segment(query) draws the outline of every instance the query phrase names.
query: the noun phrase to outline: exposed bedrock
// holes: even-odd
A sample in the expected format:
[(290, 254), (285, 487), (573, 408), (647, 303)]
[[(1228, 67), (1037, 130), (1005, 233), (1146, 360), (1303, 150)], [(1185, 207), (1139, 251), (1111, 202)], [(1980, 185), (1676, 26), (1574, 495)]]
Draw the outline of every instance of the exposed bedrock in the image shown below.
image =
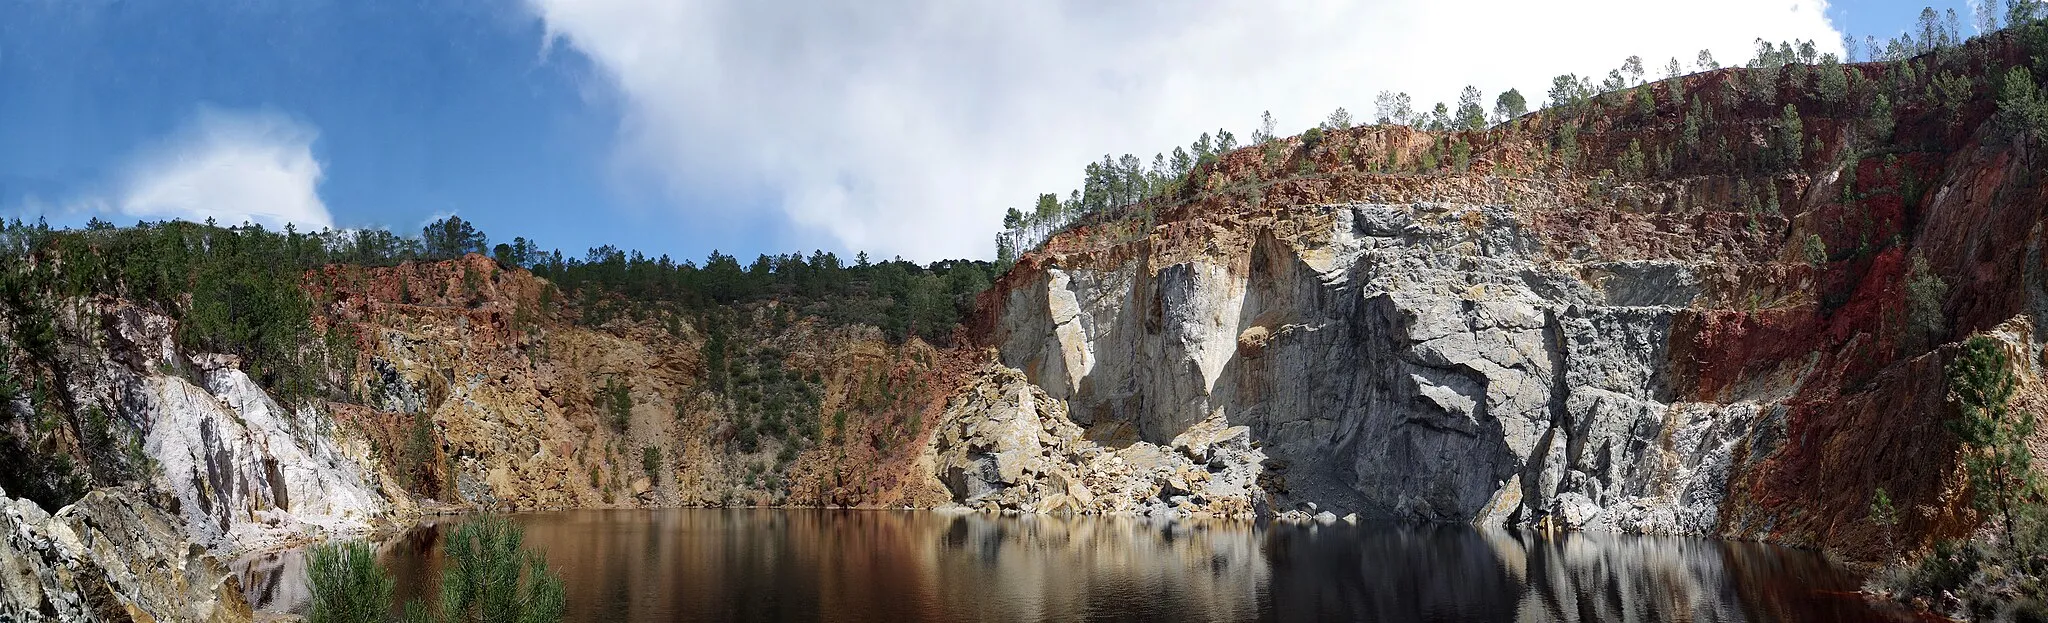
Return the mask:
[[(367, 531), (391, 512), (368, 448), (337, 433), (330, 415), (311, 406), (287, 410), (242, 370), (232, 356), (182, 353), (173, 342), (173, 322), (161, 314), (116, 302), (80, 302), (77, 317), (104, 326), (110, 342), (106, 348), (75, 348), (53, 362), (64, 370), (65, 392), (86, 410), (100, 410), (133, 426), (138, 438), (120, 441), (127, 457), (165, 498), (167, 510), (180, 516), (184, 538), (214, 551), (235, 552)], [(83, 327), (70, 329), (77, 334), (88, 334)]]
[(1103, 443), (1166, 442), (1204, 419), (1246, 426), (1264, 449), (1276, 509), (1305, 501), (1408, 518), (1499, 523), (1560, 522), (1567, 525), (1659, 533), (1699, 533), (1713, 530), (1735, 450), (1778, 417), (1777, 408), (1744, 401), (1719, 404), (1677, 402), (1666, 374), (1674, 319), (1703, 290), (1690, 265), (1679, 261), (1560, 262), (1547, 258), (1511, 208), (1497, 206), (1352, 204), (1323, 207), (1290, 238), (1261, 232), (1246, 252), (1160, 265), (1143, 251), (1112, 266), (1061, 268), (1058, 261), (1007, 285), (992, 336), (1004, 363), (1022, 370), (1051, 397), (1068, 401), (1073, 419)]
[(206, 549), (183, 538), (181, 521), (147, 501), (149, 493), (136, 489), (94, 491), (52, 516), (30, 501), (9, 498), (0, 491), (0, 621), (165, 621), (221, 623), (250, 621), (252, 616), (234, 576)]

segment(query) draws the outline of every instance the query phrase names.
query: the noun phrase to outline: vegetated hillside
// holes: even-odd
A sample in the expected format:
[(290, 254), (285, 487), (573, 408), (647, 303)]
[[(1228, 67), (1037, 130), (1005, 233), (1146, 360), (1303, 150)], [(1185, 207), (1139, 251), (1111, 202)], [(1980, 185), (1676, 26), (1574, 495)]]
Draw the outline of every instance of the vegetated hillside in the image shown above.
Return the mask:
[[(704, 268), (599, 249), (582, 262), (535, 254), (521, 238), (485, 259), (482, 235), (453, 218), (414, 241), (374, 232), (305, 234), (175, 223), (60, 231), (16, 223), (7, 228), (5, 327), (7, 411), (0, 487), (55, 510), (92, 488), (149, 481), (202, 498), (247, 493), (227, 465), (245, 462), (260, 485), (276, 490), (292, 469), (362, 471), (353, 479), (403, 510), (421, 504), (472, 504), (511, 509), (685, 503), (909, 504), (891, 467), (919, 437), (962, 354), (927, 345), (951, 341), (960, 307), (989, 280), (986, 263), (949, 262), (926, 268), (899, 261), (842, 265), (831, 255), (764, 257), (749, 268), (718, 254)], [(299, 439), (333, 438), (352, 459), (280, 468), (273, 448), (254, 443), (243, 458), (211, 431), (191, 459), (200, 473), (172, 471), (160, 387), (174, 379), (233, 403), (212, 374), (230, 369), (245, 372), (274, 410), (299, 414), (312, 432), (287, 421), (280, 432)], [(264, 491), (250, 502), (258, 508), (286, 509), (289, 493)], [(516, 267), (523, 260), (553, 281)], [(361, 516), (389, 511), (372, 503)]]
[[(2039, 409), (2043, 314), (2041, 140), (2048, 135), (2039, 88), (2048, 31), (2032, 23), (1895, 62), (1802, 65), (1783, 58), (1598, 94), (1565, 92), (1567, 102), (1482, 131), (1426, 132), (1398, 126), (1326, 127), (1233, 151), (1191, 169), (1168, 195), (1076, 217), (1011, 269), (983, 299), (973, 332), (1070, 408), (1100, 438), (1162, 440), (1207, 417), (1248, 425), (1275, 456), (1280, 500), (1310, 500), (1418, 518), (1720, 534), (1826, 547), (1871, 560), (1971, 533), (1980, 521), (1960, 444), (1945, 371), (1963, 337), (1989, 331), (2004, 343), (2022, 379), (2015, 410)], [(1870, 510), (1881, 489), (1901, 512), (1888, 524)]]

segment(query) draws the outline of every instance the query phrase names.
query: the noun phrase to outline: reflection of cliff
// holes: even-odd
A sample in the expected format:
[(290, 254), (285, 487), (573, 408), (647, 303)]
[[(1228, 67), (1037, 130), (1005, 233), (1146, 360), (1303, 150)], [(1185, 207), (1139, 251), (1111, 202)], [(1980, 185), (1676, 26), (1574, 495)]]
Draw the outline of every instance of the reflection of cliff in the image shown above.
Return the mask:
[[(1788, 621), (1883, 620), (1854, 591), (1858, 582), (1814, 553), (1764, 545), (1692, 538), (1570, 533), (1552, 535), (1458, 526), (1284, 525), (1256, 528), (1244, 523), (1162, 522), (1116, 517), (1005, 516), (893, 511), (706, 510), (571, 511), (520, 516), (530, 543), (542, 549), (567, 583), (571, 621), (767, 620), (781, 621), (1138, 620), (1603, 621)], [(397, 570), (401, 599), (435, 590), (441, 537), (459, 520), (419, 529), (384, 545), (384, 564)], [(242, 572), (245, 583), (280, 596), (304, 594), (290, 555), (255, 565)], [(280, 601), (264, 609), (290, 609)]]
[(1282, 620), (1495, 621), (1776, 621), (1881, 620), (1889, 614), (1911, 621), (1904, 613), (1877, 612), (1856, 593), (1858, 581), (1813, 553), (1755, 544), (1677, 537), (1655, 537), (1586, 533), (1542, 534), (1442, 526), (1434, 527), (1369, 527), (1273, 528), (1263, 540), (1273, 565), (1271, 594), (1261, 603), (1261, 613)]
[[(1202, 613), (1217, 620), (1245, 620), (1256, 616), (1257, 595), (1268, 586), (1267, 562), (1253, 532), (1242, 524), (1170, 523), (1121, 518), (1010, 517), (899, 511), (657, 510), (653, 511), (578, 511), (521, 516), (529, 543), (539, 547), (566, 582), (572, 621), (669, 620), (832, 620), (885, 622), (986, 619), (993, 603), (1002, 621), (1072, 620), (1114, 612), (1155, 619), (1178, 613)], [(383, 563), (397, 570), (400, 599), (434, 590), (442, 535), (453, 524), (429, 525), (383, 545)], [(276, 612), (302, 607), (304, 593), (296, 553), (247, 561), (239, 570), (244, 580), (279, 599), (259, 606)]]

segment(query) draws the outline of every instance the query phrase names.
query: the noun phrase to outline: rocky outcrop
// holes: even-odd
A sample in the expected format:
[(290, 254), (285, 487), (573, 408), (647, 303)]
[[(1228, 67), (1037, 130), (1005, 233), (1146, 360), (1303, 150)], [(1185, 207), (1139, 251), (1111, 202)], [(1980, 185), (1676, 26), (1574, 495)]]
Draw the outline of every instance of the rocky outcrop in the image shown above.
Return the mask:
[(200, 357), (197, 366), (207, 386), (203, 388), (176, 376), (151, 376), (143, 379), (144, 389), (131, 395), (138, 407), (152, 415), (144, 447), (156, 463), (165, 489), (177, 497), (191, 539), (212, 548), (237, 551), (367, 531), (387, 513), (390, 506), (374, 486), (362, 458), (346, 452), (337, 441), (332, 422), (311, 406), (287, 411), (224, 357)]
[(1163, 446), (1141, 441), (1115, 449), (1082, 437), (1082, 430), (1067, 417), (1064, 404), (1028, 382), (1022, 373), (992, 362), (954, 395), (932, 440), (933, 472), (960, 505), (980, 510), (1047, 513), (1122, 514), (1169, 517), (1251, 518), (1262, 495), (1257, 483), (1265, 455), (1253, 447), (1246, 427), (1228, 427), (1215, 420), (1196, 425)]
[[(132, 462), (138, 478), (174, 499), (188, 540), (222, 552), (236, 552), (371, 530), (386, 518), (391, 506), (379, 491), (371, 457), (359, 443), (352, 447), (325, 411), (310, 403), (287, 409), (242, 371), (236, 357), (183, 352), (172, 339), (175, 323), (162, 314), (112, 299), (76, 301), (67, 317), (66, 332), (87, 337), (54, 362), (64, 372), (69, 400), (87, 410), (103, 410), (136, 431), (124, 455), (98, 458)], [(111, 426), (103, 435), (118, 436), (131, 429)]]
[(249, 621), (252, 615), (237, 581), (205, 548), (184, 538), (184, 521), (145, 502), (147, 494), (134, 490), (100, 490), (51, 516), (29, 501), (0, 497), (0, 621), (102, 621), (227, 623)]
[(1244, 254), (1157, 265), (1143, 253), (1109, 266), (1060, 267), (1058, 260), (1007, 293), (994, 337), (1005, 363), (1023, 369), (1051, 398), (1069, 400), (1077, 420), (1107, 439), (1125, 428), (1140, 439), (1165, 443), (1203, 421), (1246, 426), (1284, 468), (1271, 476), (1277, 502), (1316, 501), (1336, 508), (1425, 520), (1524, 523), (1547, 521), (1573, 527), (1695, 534), (1713, 531), (1734, 455), (1766, 452), (1782, 409), (1750, 400), (1696, 404), (1675, 397), (1666, 378), (1673, 319), (1700, 295), (1698, 264), (1666, 260), (1559, 260), (1523, 225), (1530, 217), (1509, 206), (1426, 204), (1329, 204), (1300, 211), (1291, 235), (1259, 234)]

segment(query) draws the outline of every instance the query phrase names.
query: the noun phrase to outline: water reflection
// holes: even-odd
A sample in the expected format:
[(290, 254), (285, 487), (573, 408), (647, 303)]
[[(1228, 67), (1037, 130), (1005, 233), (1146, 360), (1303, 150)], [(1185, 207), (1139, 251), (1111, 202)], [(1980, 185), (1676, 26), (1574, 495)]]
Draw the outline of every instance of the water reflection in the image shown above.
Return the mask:
[[(570, 621), (949, 621), (1142, 620), (1633, 621), (1911, 620), (1900, 613), (1876, 610), (1853, 593), (1857, 580), (1808, 552), (1713, 540), (1586, 534), (1553, 536), (1451, 526), (1346, 526), (1253, 528), (1242, 524), (1159, 523), (1125, 518), (996, 517), (913, 512), (746, 510), (566, 511), (515, 517), (566, 580)], [(429, 524), (382, 545), (382, 557), (398, 576), (401, 600), (434, 591), (442, 539), (453, 523)], [(293, 551), (238, 563), (251, 598), (262, 609), (285, 611), (304, 607), (302, 557)]]

